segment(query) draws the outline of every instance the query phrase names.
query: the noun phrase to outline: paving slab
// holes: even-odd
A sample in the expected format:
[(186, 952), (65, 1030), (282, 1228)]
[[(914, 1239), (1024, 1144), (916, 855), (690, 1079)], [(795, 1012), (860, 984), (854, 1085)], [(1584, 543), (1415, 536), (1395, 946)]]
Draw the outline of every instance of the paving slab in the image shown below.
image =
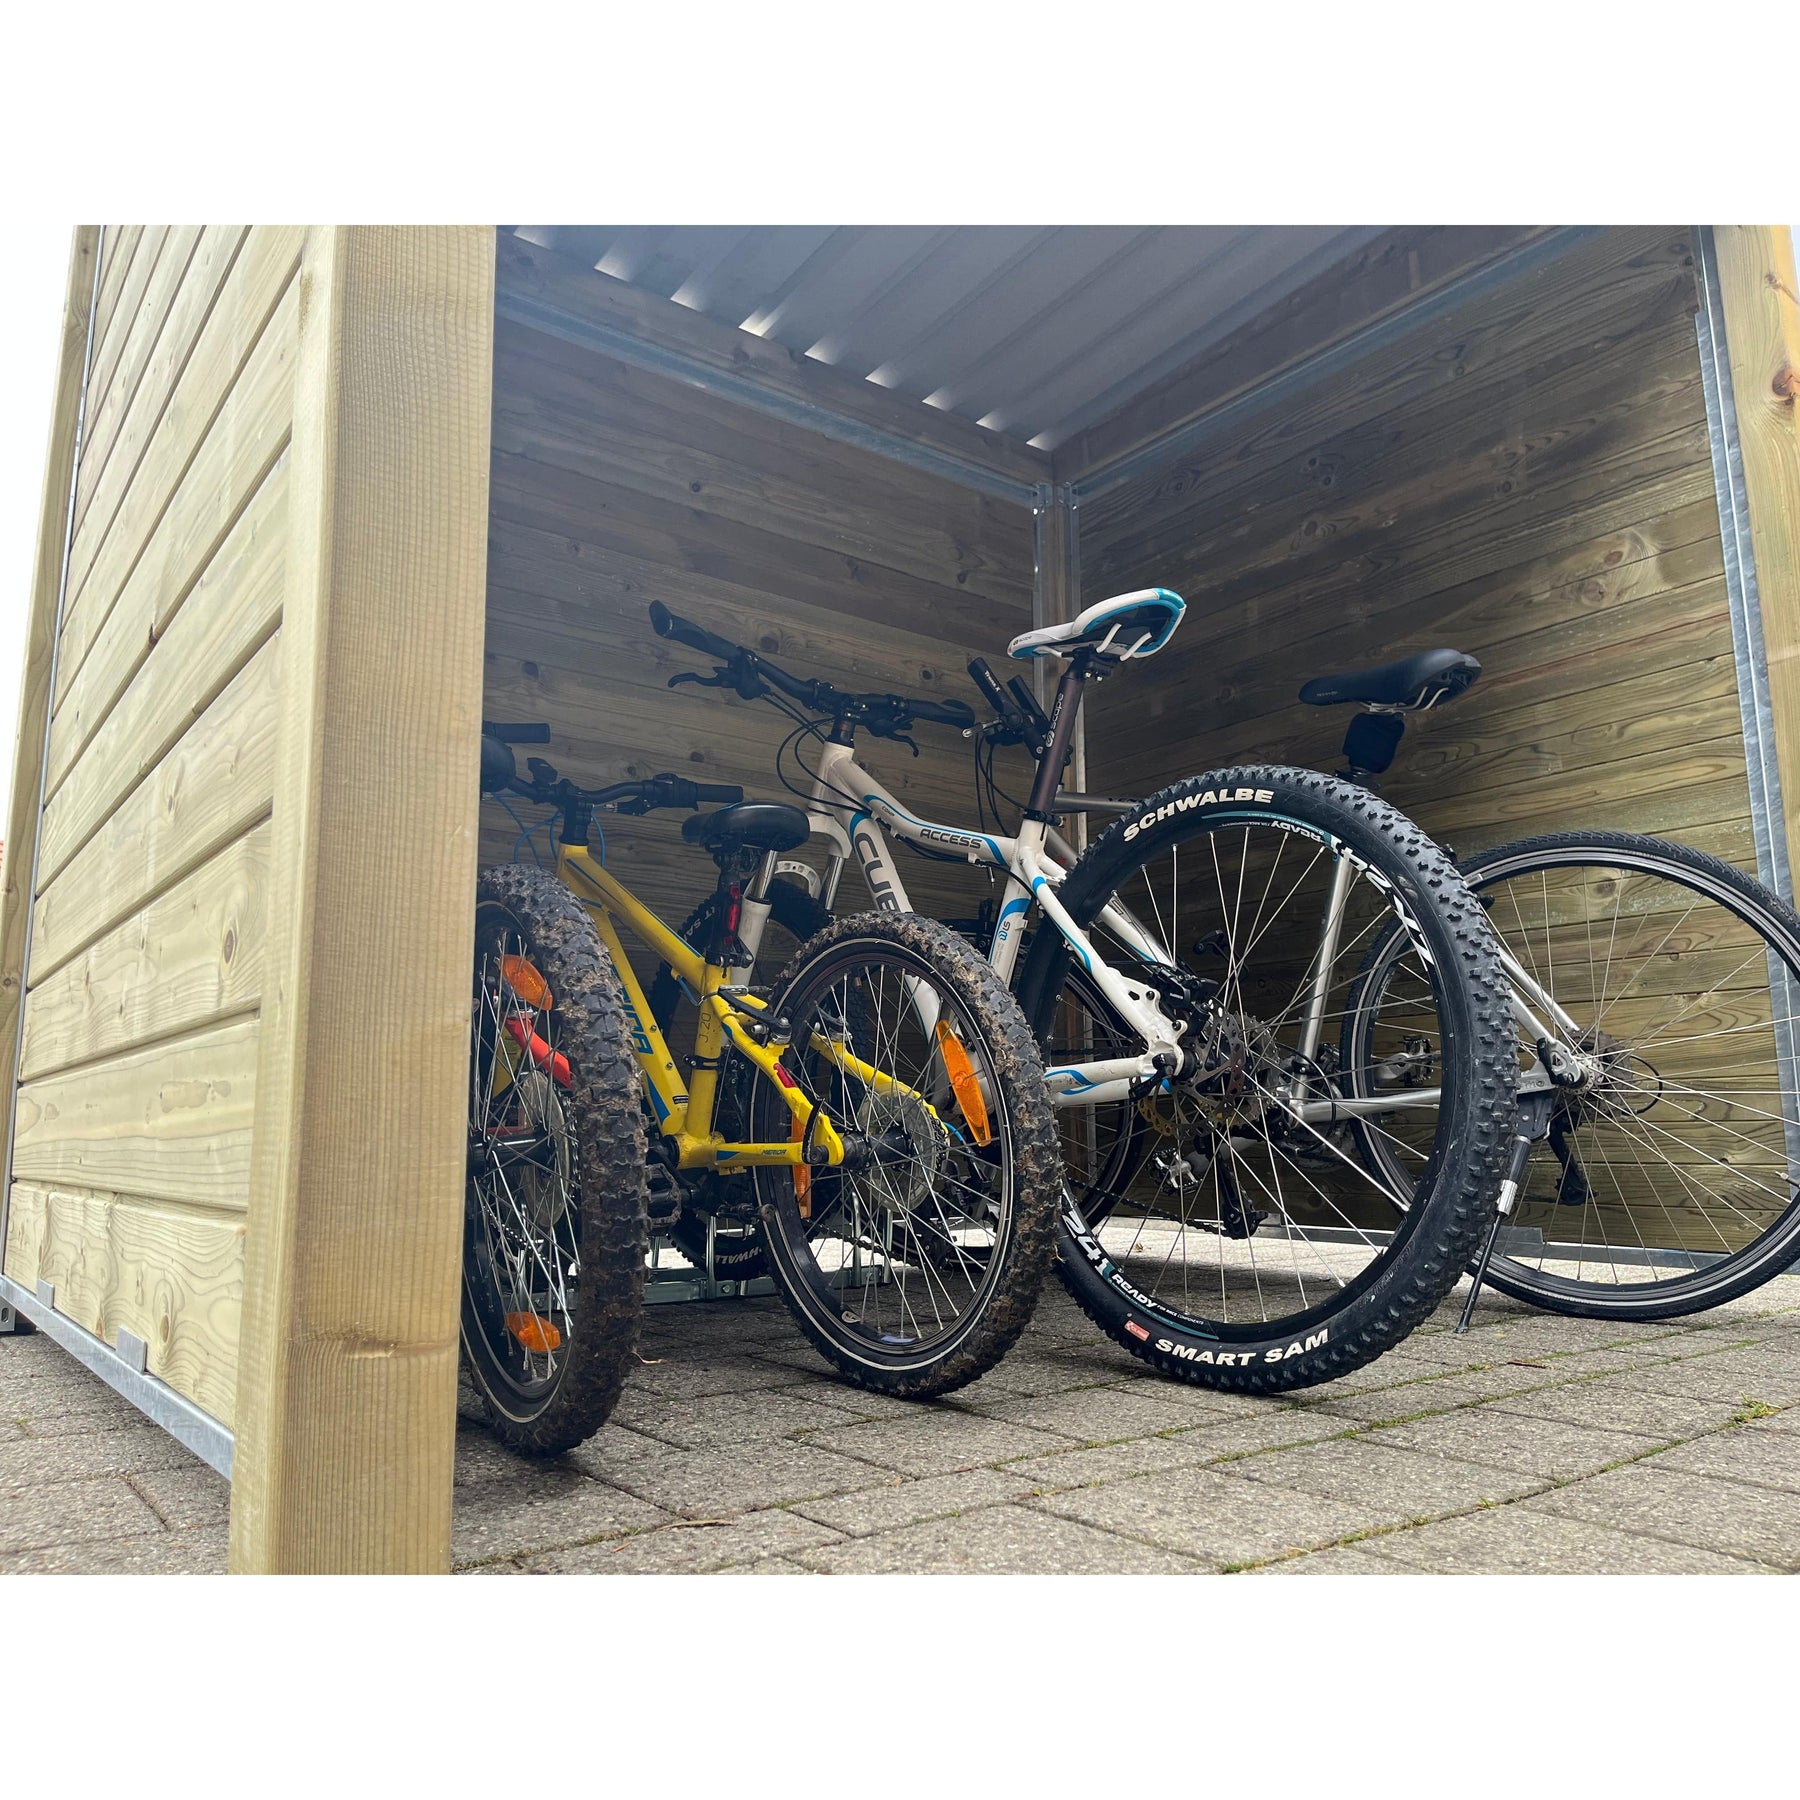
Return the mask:
[(1785, 1368), (1773, 1360), (1765, 1347), (1736, 1350), (1643, 1368), (1615, 1378), (1621, 1388), (1644, 1392), (1758, 1403), (1778, 1407), (1800, 1403), (1800, 1366)]
[(1520, 1417), (1477, 1407), (1425, 1420), (1378, 1429), (1368, 1441), (1560, 1480), (1575, 1479), (1660, 1449), (1664, 1441), (1657, 1437), (1595, 1429), (1558, 1420), (1539, 1419), (1524, 1427)]
[(1208, 1430), (1198, 1429), (1168, 1436), (1155, 1436), (1092, 1448), (1071, 1448), (1058, 1453), (1025, 1458), (999, 1465), (1003, 1473), (1029, 1482), (1034, 1492), (1049, 1493), (1177, 1468), (1199, 1466), (1215, 1459)]
[(0, 1555), (110, 1538), (152, 1535), (164, 1529), (152, 1508), (120, 1478), (59, 1481), (0, 1494)]
[(1800, 1563), (1800, 1496), (1672, 1469), (1657, 1469), (1654, 1459), (1538, 1495), (1525, 1503), (1531, 1510), (1552, 1513), (1791, 1568)]
[(811, 1569), (834, 1574), (924, 1573), (930, 1574), (1177, 1574), (1205, 1572), (1203, 1564), (1164, 1549), (1019, 1506), (1000, 1506), (955, 1518), (928, 1522), (799, 1554), (797, 1560)]
[(723, 1449), (845, 1425), (846, 1413), (785, 1389), (770, 1389), (688, 1399), (665, 1398), (641, 1392), (624, 1396), (614, 1416), (621, 1425), (674, 1447), (688, 1449)]
[(1674, 1469), (1800, 1494), (1800, 1436), (1762, 1430), (1752, 1423), (1677, 1445), (1657, 1455), (1649, 1466), (1658, 1470)]
[(687, 1517), (720, 1517), (882, 1485), (885, 1473), (875, 1466), (807, 1444), (770, 1440), (735, 1451), (667, 1451), (664, 1455), (627, 1462), (609, 1477), (615, 1485), (650, 1503)]
[(792, 1511), (850, 1536), (866, 1536), (937, 1518), (946, 1517), (1031, 1496), (1037, 1490), (1032, 1480), (1008, 1470), (982, 1469), (912, 1480), (896, 1476), (889, 1484), (838, 1497), (794, 1504)]
[(778, 1509), (750, 1513), (718, 1526), (672, 1523), (608, 1544), (593, 1544), (518, 1559), (524, 1573), (697, 1574), (720, 1571), (739, 1563), (755, 1563), (771, 1557), (790, 1558), (800, 1551), (839, 1541), (838, 1532), (795, 1513)]
[(136, 1493), (147, 1502), (166, 1528), (175, 1533), (204, 1528), (225, 1529), (229, 1524), (230, 1483), (205, 1464), (190, 1461), (177, 1466), (156, 1469), (131, 1475), (128, 1482)]
[(1269, 1452), (1227, 1465), (1232, 1473), (1251, 1483), (1307, 1493), (1354, 1504), (1384, 1524), (1413, 1521), (1513, 1500), (1546, 1487), (1546, 1477), (1394, 1447), (1365, 1436)]
[(672, 1512), (571, 1471), (543, 1470), (528, 1484), (476, 1487), (453, 1509), (452, 1560), (455, 1566), (559, 1548), (598, 1539), (613, 1538), (669, 1522)]
[(1616, 1380), (1609, 1379), (1538, 1390), (1492, 1401), (1480, 1410), (1543, 1420), (1557, 1420), (1601, 1430), (1617, 1430), (1674, 1442), (1724, 1425), (1738, 1414), (1742, 1403), (1734, 1399), (1719, 1400), (1687, 1395), (1670, 1395), (1620, 1385)]
[(1156, 1390), (1163, 1384), (1132, 1383), (1121, 1386), (1086, 1388), (1064, 1393), (983, 1403), (978, 1410), (986, 1417), (1058, 1434), (1088, 1445), (1105, 1444), (1167, 1431), (1194, 1428), (1197, 1410)]
[(158, 1530), (155, 1534), (110, 1538), (102, 1541), (63, 1544), (0, 1557), (0, 1576), (35, 1574), (144, 1575), (225, 1575), (228, 1565), (228, 1532), (222, 1527), (175, 1532)]
[(0, 1445), (0, 1493), (10, 1493), (39, 1484), (108, 1475), (121, 1475), (190, 1462), (192, 1454), (167, 1434), (138, 1416), (136, 1423), (119, 1425), (107, 1431), (42, 1438), (32, 1435)]
[(912, 1417), (849, 1426), (810, 1434), (808, 1447), (836, 1452), (874, 1466), (913, 1476), (941, 1474), (1054, 1451), (1073, 1441), (1070, 1436), (1037, 1430), (940, 1405)]
[(1243, 1571), (1244, 1575), (1254, 1577), (1310, 1575), (1379, 1576), (1416, 1575), (1426, 1573), (1370, 1554), (1360, 1545), (1335, 1547), (1286, 1558)]
[(1384, 1523), (1380, 1512), (1344, 1501), (1248, 1481), (1236, 1473), (1195, 1467), (1048, 1495), (1030, 1504), (1039, 1509), (1202, 1559), (1219, 1568), (1265, 1560), (1295, 1550), (1321, 1547)]
[(1579, 1518), (1557, 1516), (1524, 1507), (1504, 1507), (1380, 1536), (1358, 1546), (1374, 1559), (1386, 1560), (1425, 1572), (1449, 1574), (1748, 1574), (1773, 1572), (1764, 1565), (1692, 1546), (1634, 1534)]

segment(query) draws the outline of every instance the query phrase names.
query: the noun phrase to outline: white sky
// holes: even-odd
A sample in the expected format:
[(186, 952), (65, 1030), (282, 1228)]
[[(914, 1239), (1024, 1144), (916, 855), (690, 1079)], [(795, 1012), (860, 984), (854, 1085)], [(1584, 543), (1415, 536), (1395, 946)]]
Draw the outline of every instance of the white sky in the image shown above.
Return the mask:
[[(60, 316), (73, 226), (26, 224), (12, 232), (0, 276), (0, 340), (10, 351), (0, 362), (0, 518), (0, 758), (0, 795), (10, 796), (22, 658), (50, 416), (56, 376)], [(0, 805), (0, 831), (9, 812)]]

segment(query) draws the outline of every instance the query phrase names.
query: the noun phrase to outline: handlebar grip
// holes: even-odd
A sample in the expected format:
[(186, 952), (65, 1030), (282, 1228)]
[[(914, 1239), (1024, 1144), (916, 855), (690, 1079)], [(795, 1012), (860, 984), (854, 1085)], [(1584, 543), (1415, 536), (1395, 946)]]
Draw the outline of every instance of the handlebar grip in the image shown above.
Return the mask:
[(551, 727), (545, 723), (506, 724), (483, 721), (482, 734), (507, 744), (545, 744), (551, 741)]
[(741, 786), (726, 784), (694, 784), (695, 804), (735, 805), (742, 802), (745, 793)]
[(966, 703), (959, 701), (940, 702), (927, 700), (910, 699), (905, 702), (908, 711), (914, 719), (940, 723), (965, 730), (974, 725), (974, 712)]
[(739, 654), (737, 646), (672, 613), (660, 601), (652, 601), (649, 607), (649, 615), (653, 628), (658, 635), (682, 643), (722, 662), (730, 663)]

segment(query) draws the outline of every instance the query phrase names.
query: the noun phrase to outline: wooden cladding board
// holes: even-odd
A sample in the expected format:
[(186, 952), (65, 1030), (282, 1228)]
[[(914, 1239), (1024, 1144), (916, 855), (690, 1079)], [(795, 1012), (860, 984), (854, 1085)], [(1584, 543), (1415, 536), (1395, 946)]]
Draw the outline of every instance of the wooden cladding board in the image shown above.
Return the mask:
[(1753, 867), (1740, 719), (1695, 334), (1693, 245), (1685, 229), (1614, 230), (1406, 336), (1324, 384), (1081, 514), (1086, 597), (1156, 582), (1184, 593), (1191, 609), (1178, 637), (1147, 671), (1108, 683), (1092, 713), (1089, 755), (1097, 783), (1124, 794), (1148, 792), (1178, 774), (1255, 758), (1336, 769), (1351, 708), (1305, 709), (1295, 699), (1302, 680), (1445, 644), (1471, 651), (1484, 663), (1480, 683), (1445, 711), (1413, 718), (1383, 792), (1463, 853), (1538, 831), (1584, 826), (1665, 832)]
[[(801, 677), (821, 676), (842, 687), (978, 700), (963, 667), (976, 652), (994, 656), (1031, 621), (1031, 513), (885, 457), (841, 445), (746, 408), (501, 318), (496, 333), (485, 715), (549, 722), (551, 762), (586, 787), (667, 770), (697, 781), (741, 784), (751, 798), (789, 798), (776, 778), (776, 749), (792, 727), (775, 709), (716, 690), (665, 685), (678, 672), (711, 673), (709, 660), (651, 633), (646, 610), (653, 599), (725, 638), (750, 645)], [(604, 822), (608, 856), (625, 881), (675, 924), (710, 889), (715, 874), (707, 857), (680, 843), (678, 812)], [(916, 760), (905, 745), (865, 739), (860, 753), (904, 805), (929, 817), (973, 819), (971, 744), (943, 726), (920, 726)], [(901, 871), (918, 905), (966, 911), (987, 894), (986, 879), (965, 867), (902, 855)], [(519, 828), (491, 801), (483, 807), (482, 861), (509, 860)], [(531, 273), (502, 250), (500, 296)], [(845, 900), (862, 897), (850, 875)]]
[(148, 1368), (223, 1422), (233, 1419), (248, 1188), (269, 918), (274, 729), (290, 538), (289, 470), (302, 234), (293, 228), (140, 228), (108, 232), (100, 269), (83, 451), (73, 479), (76, 527), (63, 599), (24, 1006), (4, 1268), (14, 1280), (55, 1284), (57, 1308), (110, 1343), (125, 1328), (149, 1345)]

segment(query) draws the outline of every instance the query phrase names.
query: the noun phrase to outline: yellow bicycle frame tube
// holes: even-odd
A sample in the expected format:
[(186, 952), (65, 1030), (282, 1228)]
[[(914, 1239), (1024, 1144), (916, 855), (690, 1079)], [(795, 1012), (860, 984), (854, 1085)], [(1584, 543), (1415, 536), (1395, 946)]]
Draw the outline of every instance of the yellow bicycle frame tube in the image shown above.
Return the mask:
[[(801, 1164), (815, 1107), (781, 1065), (783, 1047), (759, 1044), (744, 1027), (738, 1009), (759, 1010), (763, 1002), (749, 995), (724, 996), (727, 970), (707, 961), (644, 906), (583, 846), (558, 846), (558, 876), (591, 915), (623, 986), (634, 1053), (662, 1135), (675, 1141), (681, 1168), (703, 1168), (734, 1164)], [(714, 1128), (718, 1060), (728, 1039), (777, 1089), (801, 1129), (789, 1142), (768, 1143), (726, 1141)], [(679, 1071), (619, 937), (614, 915), (671, 968), (700, 1003), (692, 1083), (684, 1092)], [(843, 1162), (845, 1145), (827, 1115), (811, 1133), (827, 1166)], [(900, 1086), (827, 1042), (824, 1051), (878, 1088)]]

